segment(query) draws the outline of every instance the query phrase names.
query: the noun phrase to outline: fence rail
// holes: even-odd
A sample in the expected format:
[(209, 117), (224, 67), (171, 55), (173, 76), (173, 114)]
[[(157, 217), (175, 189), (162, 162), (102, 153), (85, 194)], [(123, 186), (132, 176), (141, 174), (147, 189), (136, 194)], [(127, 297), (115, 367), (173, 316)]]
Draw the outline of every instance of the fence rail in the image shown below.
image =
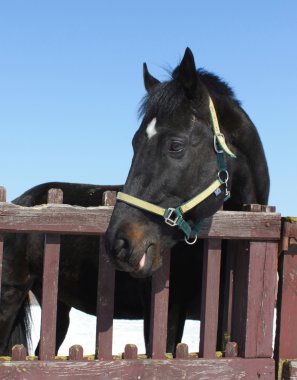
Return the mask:
[[(212, 217), (205, 220), (199, 238), (205, 239), (204, 244), (203, 277), (199, 359), (190, 359), (186, 345), (178, 345), (175, 359), (165, 360), (166, 348), (168, 306), (169, 291), (170, 252), (164, 253), (164, 262), (162, 268), (155, 273), (152, 278), (150, 355), (152, 359), (137, 359), (137, 348), (131, 344), (126, 346), (124, 360), (112, 360), (112, 327), (114, 295), (114, 269), (106, 258), (103, 236), (107, 228), (112, 211), (113, 194), (105, 195), (105, 206), (91, 207), (87, 208), (60, 204), (62, 200), (61, 190), (52, 190), (49, 194), (49, 204), (32, 207), (22, 207), (5, 202), (5, 189), (0, 189), (0, 265), (3, 257), (3, 233), (28, 233), (37, 232), (45, 234), (42, 314), (40, 360), (26, 361), (26, 353), (23, 347), (16, 346), (13, 352), (11, 361), (0, 362), (0, 378), (22, 378), (22, 371), (28, 375), (30, 379), (55, 379), (60, 375), (67, 379), (83, 378), (88, 379), (180, 379), (184, 378), (197, 379), (204, 374), (207, 378), (234, 379), (242, 378), (251, 379), (275, 379), (275, 363), (272, 357), (272, 339), (278, 248), (280, 241), (281, 217), (273, 208), (256, 205), (249, 206), (249, 211), (235, 212), (219, 211)], [(55, 360), (55, 340), (60, 240), (61, 234), (102, 235), (99, 254), (98, 298), (97, 307), (97, 337), (96, 360), (85, 361), (81, 346), (73, 346), (70, 350), (69, 361)], [(227, 240), (227, 268), (225, 274), (225, 287), (224, 330), (227, 331), (228, 341), (223, 358), (216, 358), (216, 344), (217, 340), (221, 258), (221, 239)]]

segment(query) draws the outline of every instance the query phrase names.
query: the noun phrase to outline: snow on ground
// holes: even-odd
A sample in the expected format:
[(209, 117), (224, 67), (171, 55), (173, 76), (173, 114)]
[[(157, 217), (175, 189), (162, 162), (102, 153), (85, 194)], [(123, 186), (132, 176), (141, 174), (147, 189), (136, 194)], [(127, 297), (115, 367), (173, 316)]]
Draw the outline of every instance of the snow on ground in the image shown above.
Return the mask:
[[(58, 354), (63, 356), (68, 355), (69, 347), (75, 344), (79, 344), (83, 347), (85, 356), (94, 354), (95, 350), (96, 317), (84, 313), (72, 308), (70, 314), (70, 326), (66, 338), (59, 350)], [(113, 329), (113, 354), (118, 354), (123, 352), (126, 344), (130, 343), (137, 344), (139, 354), (145, 353), (143, 334), (143, 320), (114, 320)], [(189, 347), (189, 352), (197, 352), (199, 345), (199, 336), (200, 322), (198, 321), (187, 320), (185, 326), (183, 338), (183, 343), (187, 343)], [(34, 351), (39, 340), (40, 330), (40, 306), (32, 306), (31, 309), (33, 325), (32, 332), (32, 343), (33, 349), (31, 353), (32, 355)]]

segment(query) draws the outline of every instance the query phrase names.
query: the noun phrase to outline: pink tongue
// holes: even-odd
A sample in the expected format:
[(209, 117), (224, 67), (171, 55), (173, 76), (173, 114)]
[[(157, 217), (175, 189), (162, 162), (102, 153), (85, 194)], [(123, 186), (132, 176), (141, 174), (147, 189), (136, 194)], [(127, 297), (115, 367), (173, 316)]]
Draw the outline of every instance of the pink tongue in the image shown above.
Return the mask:
[(143, 268), (145, 264), (146, 256), (145, 254), (144, 254), (139, 263), (139, 270)]

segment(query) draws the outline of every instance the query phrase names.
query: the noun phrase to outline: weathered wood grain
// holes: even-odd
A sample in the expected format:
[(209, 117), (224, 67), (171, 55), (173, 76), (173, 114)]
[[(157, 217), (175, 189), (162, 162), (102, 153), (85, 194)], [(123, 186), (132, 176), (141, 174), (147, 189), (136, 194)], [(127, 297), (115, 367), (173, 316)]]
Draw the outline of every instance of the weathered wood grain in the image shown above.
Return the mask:
[(237, 357), (238, 355), (238, 346), (236, 342), (227, 342), (225, 350), (225, 356), (226, 358)]
[(26, 348), (22, 344), (18, 344), (18, 345), (13, 346), (12, 351), (12, 361), (22, 361), (26, 360), (27, 352)]
[(84, 360), (83, 355), (83, 347), (80, 345), (74, 345), (69, 348), (69, 360), (77, 361), (81, 361)]
[(102, 204), (105, 206), (114, 206), (116, 202), (117, 192), (115, 191), (105, 191), (103, 194)]
[(138, 351), (137, 346), (133, 344), (126, 344), (124, 352), (124, 359), (130, 359), (128, 360), (137, 359), (137, 355)]
[(213, 359), (205, 360), (201, 359), (191, 360), (153, 360), (147, 359), (129, 360), (68, 362), (64, 361), (41, 362), (37, 361), (30, 362), (26, 361), (22, 362), (0, 362), (0, 378), (4, 380), (12, 379), (17, 380), (25, 379), (36, 380), (55, 380), (59, 379), (68, 380), (82, 379), (87, 380), (135, 380), (139, 379), (144, 380), (175, 380), (180, 379), (195, 380), (199, 379), (232, 380), (244, 379), (249, 380), (271, 380), (275, 378), (275, 368), (273, 359), (247, 359), (238, 358), (234, 359)]
[(202, 291), (201, 316), (200, 335), (199, 357), (208, 358), (214, 358), (216, 353), (217, 334), (218, 322), (219, 293), (220, 283), (221, 246), (221, 239), (209, 239), (204, 242), (203, 270)]
[(167, 330), (168, 316), (169, 290), (170, 262), (170, 251), (163, 252), (163, 265), (157, 272), (153, 274), (152, 279), (151, 304), (150, 329), (149, 350), (148, 355), (154, 359), (164, 359), (166, 351)]
[(232, 340), (238, 343), (239, 356), (250, 357), (272, 357), (272, 351), (273, 314), (274, 308), (276, 282), (277, 256), (278, 247), (276, 242), (256, 242), (254, 241), (249, 243), (245, 242), (238, 244), (237, 261), (235, 271), (235, 279), (234, 296), (233, 313)]
[(176, 348), (176, 359), (187, 359), (189, 358), (188, 345), (184, 343), (179, 343)]
[(1, 186), (0, 187), (0, 202), (6, 202), (6, 191), (5, 187)]
[[(53, 360), (55, 355), (56, 343), (56, 325), (57, 305), (58, 283), (59, 270), (60, 250), (60, 236), (55, 234), (45, 234), (45, 241), (43, 271), (42, 302), (41, 319), (40, 360)], [(48, 193), (48, 203), (63, 203), (63, 195), (61, 190), (57, 189), (51, 189)]]
[[(113, 207), (109, 206), (91, 207), (84, 208), (84, 207), (64, 205), (43, 205), (28, 208), (7, 203), (0, 203), (0, 232), (43, 232), (67, 234), (88, 234), (93, 235), (104, 234), (108, 226)], [(229, 239), (234, 238), (238, 239), (269, 240), (278, 240), (280, 237), (281, 218), (279, 213), (218, 211), (215, 215), (209, 218), (205, 219), (199, 235), (199, 239), (208, 237)]]
[(279, 273), (278, 305), (277, 326), (276, 334), (277, 338), (276, 343), (277, 350), (276, 351), (276, 357), (279, 359), (293, 359), (297, 358), (297, 330), (296, 326), (297, 304), (297, 246), (295, 245), (294, 249), (291, 248), (289, 252), (285, 251), (280, 258)]
[(75, 234), (88, 234), (93, 235), (104, 234), (107, 228), (113, 208), (104, 206), (96, 207), (90, 207), (86, 208), (78, 206), (62, 205), (43, 205), (31, 207), (24, 207), (6, 203), (0, 203), (0, 232), (45, 232), (52, 233)]
[(114, 294), (115, 272), (114, 268), (108, 259), (105, 249), (104, 238), (103, 235), (100, 239), (99, 256), (98, 281), (97, 300), (97, 348), (96, 357), (99, 359), (110, 360), (112, 357), (112, 347), (113, 325), (114, 303)]

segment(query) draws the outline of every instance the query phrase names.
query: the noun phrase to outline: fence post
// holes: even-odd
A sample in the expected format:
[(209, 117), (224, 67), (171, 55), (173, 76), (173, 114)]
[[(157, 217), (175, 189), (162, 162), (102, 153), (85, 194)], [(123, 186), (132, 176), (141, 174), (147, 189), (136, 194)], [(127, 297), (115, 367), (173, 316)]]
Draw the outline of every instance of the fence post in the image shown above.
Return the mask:
[(297, 287), (297, 218), (284, 218), (282, 228), (281, 255), (279, 259), (279, 284), (277, 302), (277, 323), (275, 347), (275, 356), (277, 360), (282, 359), (297, 359), (297, 331), (296, 326), (297, 304), (297, 295), (296, 291)]
[[(42, 296), (41, 330), (40, 349), (40, 360), (53, 360), (55, 356), (56, 346), (56, 326), (57, 306), (58, 284), (60, 249), (60, 235), (52, 234), (45, 234), (44, 261), (43, 273)], [(48, 193), (48, 203), (63, 203), (63, 194), (61, 189), (50, 189)]]
[[(249, 241), (240, 241), (238, 244), (238, 251), (236, 255), (234, 286), (233, 320), (232, 333), (232, 341), (238, 342), (238, 355), (246, 358), (267, 357), (271, 357), (272, 350), (273, 315), (274, 309), (276, 284), (277, 276), (276, 272), (277, 264), (278, 242)], [(260, 205), (251, 205), (250, 211), (263, 211)], [(267, 207), (265, 211), (274, 211), (274, 208)]]
[[(101, 360), (112, 360), (112, 347), (113, 325), (114, 303), (115, 273), (115, 271), (107, 256), (105, 248), (104, 236), (100, 236), (99, 250), (98, 269), (97, 312), (97, 320), (96, 335), (97, 339), (96, 348), (96, 357)], [(107, 191), (103, 193), (103, 205), (108, 206), (114, 206), (116, 199), (116, 192)]]
[(217, 334), (218, 324), (219, 291), (220, 285), (220, 275), (221, 253), (221, 239), (207, 239), (202, 243), (204, 244), (203, 265), (202, 299), (201, 310), (200, 342), (199, 353), (199, 357), (208, 358), (214, 358), (216, 353)]
[(163, 252), (163, 262), (161, 267), (152, 277), (151, 300), (150, 326), (149, 350), (148, 355), (154, 359), (165, 359), (167, 336), (168, 313), (169, 291), (170, 262), (171, 251), (167, 251)]

